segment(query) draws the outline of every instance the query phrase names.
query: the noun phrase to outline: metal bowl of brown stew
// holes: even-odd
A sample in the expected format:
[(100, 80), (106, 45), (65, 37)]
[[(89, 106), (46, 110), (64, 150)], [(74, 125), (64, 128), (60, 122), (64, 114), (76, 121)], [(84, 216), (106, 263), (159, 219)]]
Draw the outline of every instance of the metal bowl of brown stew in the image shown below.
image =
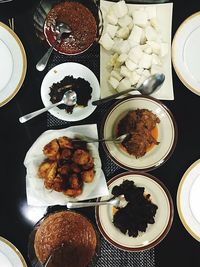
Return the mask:
[(77, 55), (82, 53), (86, 51), (96, 43), (99, 41), (103, 28), (103, 20), (102, 13), (100, 9), (95, 0), (90, 0), (86, 1), (82, 0), (69, 0), (65, 1), (47, 0), (42, 0), (37, 7), (34, 13), (34, 17), (33, 17), (36, 34), (40, 39), (45, 41), (50, 45), (54, 45), (58, 33), (55, 28), (57, 22), (63, 22), (68, 25), (71, 29), (71, 33), (63, 35), (60, 42), (55, 46), (55, 50), (62, 54), (69, 55)]

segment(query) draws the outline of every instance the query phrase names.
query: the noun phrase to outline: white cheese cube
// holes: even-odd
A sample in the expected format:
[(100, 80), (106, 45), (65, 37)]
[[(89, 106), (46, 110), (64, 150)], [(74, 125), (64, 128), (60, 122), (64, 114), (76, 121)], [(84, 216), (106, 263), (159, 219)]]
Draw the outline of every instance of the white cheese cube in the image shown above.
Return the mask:
[(106, 18), (108, 22), (109, 23), (113, 25), (116, 25), (118, 23), (118, 19), (113, 10), (110, 10), (106, 16)]
[(113, 39), (119, 27), (111, 24), (107, 24), (105, 31), (109, 34), (112, 39)]
[(121, 0), (119, 1), (113, 5), (113, 9), (115, 14), (117, 17), (118, 18), (124, 17), (127, 13), (128, 15), (128, 7), (125, 2), (126, 1)]
[(128, 15), (127, 14), (123, 17), (118, 19), (118, 23), (121, 27), (125, 27), (131, 24), (132, 22), (132, 18)]
[(117, 53), (113, 53), (115, 54), (111, 55), (110, 59), (108, 63), (109, 68), (110, 67), (114, 67), (118, 58), (118, 54)]
[(136, 85), (138, 82), (140, 78), (140, 76), (137, 72), (133, 71), (135, 72), (132, 72), (130, 77), (129, 78), (129, 79), (131, 83), (131, 85)]
[(114, 41), (113, 41), (108, 33), (106, 33), (101, 37), (100, 41), (99, 41), (102, 46), (107, 50), (111, 50), (114, 44)]
[(143, 53), (143, 55), (140, 60), (139, 65), (140, 68), (149, 69), (151, 67), (152, 61), (152, 55), (150, 55)]
[(113, 77), (111, 76), (108, 81), (111, 86), (115, 89), (119, 86), (119, 81)]
[(145, 69), (142, 74), (144, 76), (147, 78), (151, 75), (150, 71), (146, 69)]
[(132, 60), (128, 58), (127, 60), (126, 58), (125, 64), (126, 66), (130, 71), (134, 71), (137, 67), (138, 65), (132, 61)]
[(128, 57), (128, 55), (124, 53), (120, 54), (117, 60), (122, 64), (125, 62)]
[(111, 74), (111, 78), (112, 77), (119, 81), (123, 78), (120, 74), (120, 69), (114, 69), (113, 71), (112, 69), (110, 76)]
[(154, 65), (151, 66), (150, 73), (151, 71), (151, 75), (153, 75), (157, 73), (161, 74), (162, 72), (163, 74), (163, 70), (161, 66), (157, 65), (152, 64)]
[(138, 43), (138, 44), (140, 43), (143, 31), (143, 30), (142, 28), (137, 26), (138, 25), (134, 25), (134, 26), (129, 36), (128, 40), (132, 41), (134, 43)]
[(151, 46), (152, 50), (153, 53), (159, 55), (160, 55), (160, 50), (161, 48), (160, 43), (153, 41), (147, 41), (147, 44)]
[(143, 52), (141, 46), (136, 46), (132, 48), (131, 47), (131, 51), (130, 49), (128, 56), (130, 60), (131, 59), (134, 63), (138, 64), (138, 63), (143, 55)]
[(147, 26), (145, 29), (145, 34), (148, 41), (156, 41), (158, 39), (158, 35), (155, 29), (151, 26)]
[(123, 78), (125, 79), (122, 79), (119, 83), (118, 87), (116, 88), (118, 92), (120, 92), (130, 88), (131, 87), (131, 83), (129, 79), (127, 78)]
[(143, 46), (142, 44), (142, 48), (144, 52), (144, 53), (148, 54), (152, 54), (153, 50), (152, 52), (152, 47), (148, 44), (144, 44)]
[(148, 17), (146, 11), (140, 10), (135, 10), (133, 13), (133, 18), (134, 24), (135, 24), (143, 28), (145, 28), (147, 26), (148, 22)]
[(162, 65), (160, 58), (159, 59), (158, 55), (154, 54), (152, 54), (152, 66), (153, 64), (156, 65)]
[(152, 18), (150, 21), (151, 26), (158, 32), (160, 31), (159, 23), (158, 22), (156, 18)]
[(141, 35), (140, 42), (141, 45), (144, 45), (146, 42), (147, 41), (145, 31), (143, 30)]
[(143, 68), (138, 68), (137, 70), (136, 68), (136, 73), (141, 76), (144, 70)]
[(120, 38), (127, 39), (129, 35), (130, 30), (128, 30), (130, 29), (126, 26), (121, 28), (117, 31), (116, 36)]
[(114, 40), (113, 38), (114, 44), (112, 48), (112, 51), (119, 54), (121, 53), (120, 50), (121, 46), (123, 42), (123, 39), (118, 38), (114, 38)]
[(122, 67), (121, 65), (120, 74), (124, 77), (128, 77), (128, 79), (131, 75), (131, 72), (127, 67), (123, 65)]
[(148, 19), (151, 20), (152, 18), (156, 18), (157, 16), (156, 6), (152, 5), (153, 6), (147, 6), (145, 9), (145, 10), (147, 14)]
[(124, 40), (121, 45), (119, 49), (120, 50), (120, 54), (124, 53), (127, 54), (128, 54), (128, 53), (130, 49), (130, 45), (128, 41), (129, 40)]

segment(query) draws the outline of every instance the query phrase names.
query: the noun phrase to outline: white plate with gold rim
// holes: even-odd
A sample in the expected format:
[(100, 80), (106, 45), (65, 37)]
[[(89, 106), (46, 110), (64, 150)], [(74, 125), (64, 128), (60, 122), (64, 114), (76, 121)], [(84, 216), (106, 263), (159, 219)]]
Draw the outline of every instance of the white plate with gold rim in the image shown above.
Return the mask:
[(135, 158), (135, 156), (129, 154), (122, 149), (120, 145), (113, 142), (107, 142), (103, 143), (103, 147), (113, 161), (121, 167), (125, 169), (132, 170), (148, 171), (156, 168), (163, 164), (172, 154), (175, 148), (177, 140), (177, 128), (175, 120), (172, 114), (168, 108), (161, 102), (151, 97), (143, 96), (134, 96), (125, 98), (111, 106), (107, 112), (102, 123), (101, 132), (100, 130), (101, 137), (106, 139), (111, 137), (116, 136), (117, 126), (121, 118), (125, 116), (129, 111), (139, 109), (147, 109), (153, 112), (160, 119), (160, 123), (157, 124), (158, 134), (157, 140), (159, 144), (154, 146), (153, 148), (140, 158)]
[(0, 75), (1, 79), (0, 84), (0, 107), (4, 105), (10, 101), (17, 93), (21, 87), (25, 77), (27, 65), (26, 56), (24, 48), (18, 36), (6, 25), (0, 22), (0, 59), (1, 57), (0, 64)]
[(199, 207), (200, 199), (200, 160), (198, 160), (195, 162), (187, 169), (182, 178), (179, 185), (177, 195), (177, 205), (179, 216), (184, 226), (191, 236), (193, 236), (196, 240), (200, 241), (200, 211)]
[(195, 94), (200, 95), (200, 70), (199, 65), (200, 49), (199, 51), (200, 43), (200, 12), (197, 12), (189, 17), (181, 24), (177, 30), (173, 39), (172, 48), (172, 59), (173, 65), (177, 75), (183, 84)]
[[(112, 245), (122, 250), (129, 251), (141, 251), (152, 248), (162, 241), (170, 230), (172, 224), (174, 211), (172, 199), (170, 194), (168, 190), (161, 181), (151, 175), (146, 173), (132, 172), (126, 172), (112, 178), (112, 179), (108, 181), (108, 186), (110, 195), (114, 186), (119, 185), (125, 180), (129, 180), (134, 181), (135, 185), (141, 187), (145, 187), (145, 192), (151, 195), (151, 201), (158, 206), (156, 214), (154, 218), (156, 223), (150, 225), (149, 223), (145, 233), (139, 232), (138, 236), (134, 238), (124, 234), (118, 229), (114, 225), (112, 221), (113, 219), (113, 211), (112, 206), (108, 205), (96, 207), (96, 221), (99, 229), (102, 234), (107, 241)], [(104, 197), (100, 199), (102, 200), (109, 199)]]
[(0, 266), (5, 267), (27, 267), (27, 265), (21, 253), (20, 252), (11, 242), (4, 238), (0, 236)]

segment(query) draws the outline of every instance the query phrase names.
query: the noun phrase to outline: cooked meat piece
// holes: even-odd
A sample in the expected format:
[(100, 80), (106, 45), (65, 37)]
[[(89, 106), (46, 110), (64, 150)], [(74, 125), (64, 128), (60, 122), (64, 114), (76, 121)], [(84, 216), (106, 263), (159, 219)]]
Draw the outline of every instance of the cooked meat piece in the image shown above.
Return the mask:
[(45, 161), (41, 163), (38, 169), (38, 176), (41, 178), (45, 178), (49, 169), (51, 165), (51, 162), (47, 161)]
[[(80, 149), (87, 150), (87, 142), (83, 141), (74, 141), (72, 140), (73, 147), (75, 150)], [(77, 137), (76, 139), (78, 139)]]
[(93, 181), (94, 177), (95, 174), (93, 169), (89, 170), (88, 170), (81, 173), (82, 178), (85, 183), (91, 183)]
[(88, 170), (94, 167), (94, 161), (93, 157), (90, 156), (88, 163), (87, 163), (83, 165), (82, 164), (82, 168), (85, 170)]
[(76, 189), (76, 190), (81, 188), (82, 187), (82, 183), (79, 179), (77, 175), (78, 174), (73, 173), (75, 174), (72, 174), (69, 178), (69, 182), (71, 190), (72, 189)]
[(136, 127), (136, 123), (138, 120), (137, 114), (136, 111), (130, 111), (125, 117), (120, 120), (118, 127), (118, 136), (122, 135), (123, 134), (132, 132), (135, 128)]
[(58, 169), (58, 173), (62, 176), (67, 176), (69, 174), (70, 170), (70, 166), (67, 164), (64, 165), (59, 168)]
[(76, 164), (83, 165), (88, 163), (90, 159), (90, 156), (88, 152), (84, 150), (80, 149), (77, 149), (74, 153), (72, 159)]
[(46, 145), (44, 147), (43, 152), (45, 156), (47, 156), (48, 159), (52, 160), (56, 160), (58, 159), (60, 155), (59, 154), (59, 145), (57, 141), (57, 139), (55, 139), (53, 140)]
[(79, 196), (82, 192), (82, 188), (78, 189), (68, 189), (62, 192), (64, 193), (64, 194), (71, 197), (75, 197)]
[(72, 149), (73, 148), (72, 144), (72, 140), (69, 138), (65, 136), (58, 138), (58, 142), (61, 149), (66, 149), (64, 148)]
[(138, 117), (139, 121), (143, 123), (144, 127), (148, 129), (150, 131), (154, 128), (155, 128), (157, 123), (160, 123), (160, 119), (153, 113), (149, 110), (145, 109), (138, 109), (137, 112)]
[(80, 173), (81, 171), (80, 167), (75, 163), (72, 163), (70, 166), (71, 171), (74, 173)]
[(72, 154), (72, 150), (67, 148), (66, 148), (62, 150), (60, 157), (61, 160), (66, 160), (70, 159)]
[(54, 190), (58, 192), (62, 192), (65, 188), (65, 184), (63, 178), (59, 175), (57, 175), (53, 180), (49, 180), (45, 179), (44, 184), (47, 189), (49, 189)]

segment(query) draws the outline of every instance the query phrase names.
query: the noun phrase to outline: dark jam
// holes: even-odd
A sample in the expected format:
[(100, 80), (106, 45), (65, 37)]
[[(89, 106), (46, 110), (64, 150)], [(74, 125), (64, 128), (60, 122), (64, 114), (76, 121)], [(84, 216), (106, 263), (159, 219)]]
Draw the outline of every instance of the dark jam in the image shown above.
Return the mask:
[(69, 26), (71, 30), (71, 34), (64, 34), (62, 39), (60, 43), (55, 47), (59, 52), (65, 54), (78, 54), (84, 51), (91, 46), (94, 42), (96, 38), (97, 34), (97, 27), (95, 18), (90, 10), (82, 4), (77, 2), (61, 2), (53, 7), (47, 15), (44, 27), (44, 32), (48, 42), (52, 45), (55, 43), (55, 40), (58, 33), (56, 32), (55, 27), (56, 23), (61, 22), (65, 23)]
[[(88, 105), (88, 101), (91, 99), (92, 95), (92, 89), (89, 82), (82, 78), (75, 78), (72, 76), (65, 76), (60, 82), (54, 83), (53, 84), (50, 88), (50, 100), (53, 104), (58, 102), (62, 100), (63, 96), (66, 91), (71, 90), (75, 91), (77, 95), (77, 104), (75, 105), (85, 107)], [(72, 113), (75, 106), (73, 106), (59, 105), (58, 108), (63, 109), (65, 109), (67, 113)]]

